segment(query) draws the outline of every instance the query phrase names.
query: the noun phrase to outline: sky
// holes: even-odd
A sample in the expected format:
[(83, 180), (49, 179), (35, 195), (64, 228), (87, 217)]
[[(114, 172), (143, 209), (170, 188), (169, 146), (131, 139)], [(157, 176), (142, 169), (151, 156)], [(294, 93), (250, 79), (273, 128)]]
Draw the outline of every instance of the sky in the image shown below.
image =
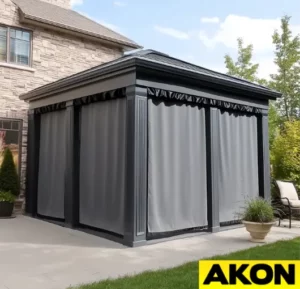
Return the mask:
[(237, 38), (242, 36), (245, 44), (253, 44), (254, 50), (253, 61), (260, 64), (258, 73), (260, 77), (269, 78), (270, 73), (276, 73), (276, 66), (273, 62), (274, 56), (274, 46), (272, 42), (272, 35), (275, 29), (280, 29), (280, 18), (285, 15), (291, 16), (291, 27), (294, 36), (300, 33), (300, 0), (294, 0), (174, 0), (122, 0), (118, 1), (110, 0), (71, 0), (73, 9), (135, 41), (146, 49), (153, 49), (204, 67), (221, 72), (226, 72), (223, 55), (228, 54), (235, 59), (237, 55)]

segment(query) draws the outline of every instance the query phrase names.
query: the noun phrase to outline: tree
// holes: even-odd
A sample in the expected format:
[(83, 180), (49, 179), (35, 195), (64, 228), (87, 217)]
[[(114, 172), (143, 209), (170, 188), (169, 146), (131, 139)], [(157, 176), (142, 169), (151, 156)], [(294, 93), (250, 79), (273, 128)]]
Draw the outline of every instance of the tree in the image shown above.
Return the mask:
[(257, 76), (257, 71), (259, 67), (259, 64), (253, 64), (252, 62), (253, 46), (251, 45), (244, 47), (242, 38), (238, 38), (237, 40), (238, 44), (238, 57), (236, 62), (228, 55), (229, 54), (225, 55), (225, 63), (227, 70), (227, 74), (232, 76), (236, 76), (250, 81), (253, 82), (260, 82), (260, 81)]
[(11, 192), (13, 195), (18, 196), (19, 194), (19, 180), (16, 168), (11, 150), (7, 147), (4, 152), (3, 159), (0, 170), (0, 191), (9, 192)]
[(300, 69), (299, 65), (300, 59), (300, 43), (299, 36), (293, 37), (289, 25), (290, 17), (284, 16), (281, 20), (281, 31), (279, 32), (276, 30), (273, 35), (273, 44), (275, 44), (275, 63), (278, 67), (278, 72), (271, 75), (270, 87), (282, 93), (283, 97), (277, 101), (277, 105), (280, 115), (284, 117), (287, 120), (298, 118), (300, 118)]
[(279, 133), (280, 118), (277, 111), (276, 106), (277, 105), (273, 102), (270, 102), (269, 105), (269, 112), (268, 116), (269, 122), (269, 138), (270, 150), (272, 150), (274, 141)]
[(300, 188), (300, 133), (299, 135), (300, 127), (300, 120), (296, 121), (286, 121), (283, 126), (281, 133), (276, 138), (273, 145), (272, 154), (272, 160), (274, 179), (288, 180), (293, 181), (296, 185), (299, 190)]
[[(266, 80), (258, 78), (257, 73), (260, 64), (252, 64), (253, 46), (249, 45), (245, 47), (243, 45), (243, 40), (239, 37), (237, 41), (238, 43), (238, 58), (236, 62), (228, 55), (225, 55), (225, 62), (227, 70), (227, 74), (239, 77), (248, 80), (252, 82), (256, 82), (264, 86), (268, 86), (268, 82)], [(272, 147), (275, 138), (278, 130), (279, 119), (277, 111), (275, 106), (271, 103), (269, 113), (269, 133), (270, 147)]]

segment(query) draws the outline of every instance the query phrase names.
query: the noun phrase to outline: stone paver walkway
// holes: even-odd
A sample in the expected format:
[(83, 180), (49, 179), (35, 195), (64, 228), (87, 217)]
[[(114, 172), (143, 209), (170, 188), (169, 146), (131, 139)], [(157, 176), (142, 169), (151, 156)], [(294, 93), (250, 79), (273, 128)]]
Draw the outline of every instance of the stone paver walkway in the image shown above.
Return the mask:
[[(77, 231), (68, 229), (38, 220), (22, 216), (12, 219), (0, 220), (0, 289), (65, 289), (70, 285), (74, 285), (127, 275), (149, 270), (172, 267), (202, 258), (248, 248), (257, 245), (250, 242), (248, 234), (244, 228), (240, 228), (221, 232), (216, 234), (207, 234), (168, 241), (138, 248), (128, 248), (113, 242)], [(285, 227), (274, 227), (266, 241), (271, 242), (282, 239), (289, 239), (300, 235), (300, 222), (294, 221), (292, 230)]]

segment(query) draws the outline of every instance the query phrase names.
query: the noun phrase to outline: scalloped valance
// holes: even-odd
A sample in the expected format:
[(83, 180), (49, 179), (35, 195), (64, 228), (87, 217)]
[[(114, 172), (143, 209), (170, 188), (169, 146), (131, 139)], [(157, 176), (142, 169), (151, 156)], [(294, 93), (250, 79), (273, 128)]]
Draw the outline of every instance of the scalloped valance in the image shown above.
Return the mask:
[(217, 107), (221, 109), (244, 112), (244, 113), (261, 114), (262, 110), (258, 108), (246, 105), (233, 103), (220, 100), (211, 99), (203, 97), (176, 92), (174, 92), (162, 89), (147, 87), (147, 96), (151, 98), (159, 99), (164, 100), (176, 101), (207, 106)]
[[(182, 93), (165, 90), (156, 88), (148, 87), (147, 90), (147, 96), (158, 100), (162, 100), (177, 101), (185, 103), (195, 104), (203, 106), (217, 107), (221, 109), (243, 112), (244, 113), (258, 114), (262, 114), (262, 109), (256, 107), (219, 100), (212, 99), (193, 95)], [(126, 87), (100, 93), (99, 94), (82, 97), (74, 100), (74, 106), (80, 106), (85, 105), (96, 102), (126, 97)], [(38, 108), (34, 110), (36, 114), (46, 113), (67, 108), (66, 107), (66, 102), (59, 103)]]
[(99, 94), (82, 97), (74, 100), (74, 105), (77, 106), (86, 105), (92, 103), (101, 101), (105, 101), (113, 99), (121, 98), (126, 97), (126, 88), (124, 87), (122, 88), (121, 88), (113, 90), (100, 93)]
[(51, 112), (61, 110), (66, 108), (66, 102), (60, 102), (62, 103), (58, 103), (49, 105), (42, 107), (41, 107), (34, 109), (34, 113), (37, 114), (42, 114)]
[[(96, 102), (103, 101), (125, 97), (126, 97), (126, 88), (120, 88), (113, 90), (104, 92), (94, 95), (87, 96), (76, 99), (73, 102), (75, 107), (76, 106), (80, 106), (85, 105)], [(33, 111), (37, 114), (42, 114), (64, 109), (66, 108), (66, 102), (60, 102), (62, 103), (53, 104), (46, 106), (37, 108)]]

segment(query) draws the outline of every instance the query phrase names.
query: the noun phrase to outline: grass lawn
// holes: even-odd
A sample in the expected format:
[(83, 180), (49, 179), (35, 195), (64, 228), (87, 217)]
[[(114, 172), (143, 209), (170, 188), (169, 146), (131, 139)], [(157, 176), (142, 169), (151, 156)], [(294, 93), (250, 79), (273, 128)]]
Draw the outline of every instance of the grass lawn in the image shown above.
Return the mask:
[[(114, 280), (109, 280), (82, 286), (75, 288), (82, 289), (152, 289), (156, 288), (165, 289), (194, 289), (198, 288), (198, 262), (193, 262), (171, 269), (144, 273), (131, 277), (127, 277)], [(233, 259), (238, 260), (300, 260), (300, 238), (296, 238), (288, 241), (281, 241), (263, 246), (259, 246), (249, 249), (229, 254), (228, 255), (216, 256), (210, 259), (231, 260)]]

